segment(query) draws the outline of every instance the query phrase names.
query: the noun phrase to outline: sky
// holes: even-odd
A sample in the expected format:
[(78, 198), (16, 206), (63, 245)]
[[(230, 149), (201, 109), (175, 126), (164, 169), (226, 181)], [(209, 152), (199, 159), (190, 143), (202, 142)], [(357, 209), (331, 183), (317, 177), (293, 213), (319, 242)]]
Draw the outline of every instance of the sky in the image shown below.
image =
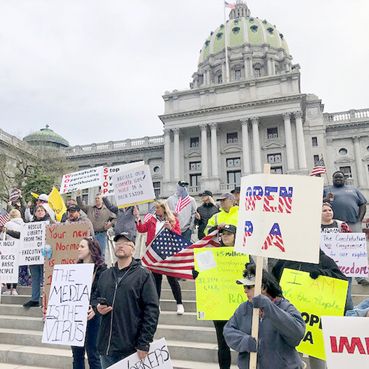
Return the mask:
[[(47, 124), (74, 145), (162, 134), (162, 124), (158, 116), (165, 110), (162, 96), (165, 91), (188, 89), (192, 74), (196, 71), (199, 52), (209, 33), (223, 23), (223, 0), (48, 0), (0, 0), (0, 128), (21, 138)], [(369, 57), (369, 0), (247, 0), (252, 16), (269, 20), (285, 36), (294, 62), (301, 66), (301, 85), (303, 93), (314, 93), (322, 99), (326, 112), (335, 112), (369, 107), (368, 91), (369, 79), (368, 63)]]

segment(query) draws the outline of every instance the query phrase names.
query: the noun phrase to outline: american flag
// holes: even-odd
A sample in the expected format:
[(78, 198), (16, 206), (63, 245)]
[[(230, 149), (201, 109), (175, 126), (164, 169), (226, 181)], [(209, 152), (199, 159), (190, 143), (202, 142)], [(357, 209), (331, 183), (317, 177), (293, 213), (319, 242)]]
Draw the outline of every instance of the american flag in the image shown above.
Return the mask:
[(16, 202), (19, 198), (21, 194), (21, 190), (16, 188), (14, 189), (12, 189), (12, 190), (9, 197), (9, 201), (13, 203), (14, 202)]
[(194, 268), (194, 254), (193, 249), (212, 246), (216, 247), (220, 246), (217, 239), (218, 230), (213, 231), (202, 239), (193, 244), (187, 241), (182, 237), (164, 228), (157, 236), (147, 249), (141, 260), (143, 265), (153, 272), (170, 276), (177, 278), (193, 279), (192, 271)]
[(0, 226), (4, 226), (9, 220), (10, 222), (10, 217), (8, 213), (4, 213), (0, 214)]
[(179, 192), (179, 198), (175, 208), (175, 213), (178, 214), (182, 211), (183, 207), (184, 208), (191, 203), (191, 199), (185, 187), (180, 187)]
[(237, 4), (231, 3), (226, 2), (228, 1), (224, 1), (224, 5), (226, 8), (235, 9), (236, 5)]
[(274, 246), (278, 247), (282, 252), (285, 252), (284, 244), (281, 232), (279, 226), (275, 223), (273, 226), (262, 247), (263, 250), (267, 250), (269, 247)]
[(144, 217), (143, 222), (145, 223), (150, 220), (150, 219), (154, 217), (155, 210), (155, 206), (152, 206), (149, 210), (147, 214)]
[(310, 176), (319, 176), (319, 178), (321, 174), (325, 174), (326, 172), (325, 164), (323, 158), (324, 157), (320, 157), (322, 158), (315, 162), (315, 165), (310, 174)]

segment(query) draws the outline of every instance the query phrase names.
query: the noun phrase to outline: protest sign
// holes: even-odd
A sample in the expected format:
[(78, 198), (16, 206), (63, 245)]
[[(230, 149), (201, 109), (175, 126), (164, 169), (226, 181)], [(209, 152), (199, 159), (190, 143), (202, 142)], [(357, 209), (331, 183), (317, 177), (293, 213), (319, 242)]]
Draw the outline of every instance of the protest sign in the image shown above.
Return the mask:
[(324, 316), (322, 319), (322, 323), (326, 356), (328, 369), (352, 368), (353, 369), (367, 369), (369, 366), (369, 319), (366, 317), (361, 318), (357, 317), (338, 317)]
[(321, 276), (314, 280), (309, 275), (309, 273), (296, 270), (284, 269), (280, 284), (282, 288), (284, 297), (290, 301), (300, 312), (306, 324), (306, 331), (303, 339), (297, 349), (300, 352), (320, 359), (325, 360), (323, 337), (321, 321), (321, 317), (326, 315), (331, 316), (343, 316), (348, 285), (347, 281)]
[(349, 277), (368, 277), (369, 273), (368, 262), (368, 255), (367, 251), (366, 238), (364, 233), (322, 233), (321, 236), (320, 248), (330, 257), (334, 260), (339, 267), (342, 273)]
[(19, 240), (2, 240), (0, 243), (0, 283), (18, 283), (19, 258)]
[(112, 177), (116, 202), (118, 207), (122, 208), (134, 205), (150, 202), (155, 199), (155, 195), (151, 176), (150, 167), (147, 165), (144, 165), (122, 172), (117, 173)]
[[(257, 174), (241, 178), (241, 189), (238, 224), (235, 247), (236, 251), (254, 255), (288, 260), (303, 261), (317, 263), (319, 259), (320, 225), (323, 184), (322, 178), (291, 175)], [(309, 227), (303, 224), (308, 219)]]
[(245, 267), (245, 263), (249, 262), (249, 257), (244, 254), (235, 252), (233, 247), (218, 247), (214, 248), (204, 248), (194, 249), (195, 261), (195, 269), (200, 273), (195, 281), (196, 287), (196, 295), (197, 317), (200, 320), (228, 320), (241, 303), (245, 301), (245, 296), (243, 286), (236, 284), (236, 280), (240, 278)]
[(79, 243), (82, 238), (89, 236), (89, 226), (85, 223), (78, 223), (76, 224), (55, 224), (46, 227), (46, 245), (44, 251), (45, 256), (44, 269), (44, 282), (43, 305), (45, 309), (47, 306), (47, 300), (50, 292), (50, 288), (52, 281), (52, 277), (54, 265), (61, 264), (74, 264), (77, 260)]
[(42, 339), (42, 343), (79, 346), (84, 346), (85, 335), (87, 324), (87, 313), (89, 308), (91, 288), (94, 267), (94, 263), (78, 264), (55, 265), (53, 270), (52, 281), (45, 320)]
[(103, 196), (113, 196), (114, 194), (114, 189), (112, 179), (113, 175), (117, 173), (137, 167), (144, 165), (144, 161), (137, 161), (139, 162), (135, 162), (111, 167), (104, 167), (103, 170), (103, 179), (101, 187), (101, 192)]
[(22, 230), (21, 235), (19, 255), (19, 265), (39, 265), (44, 263), (44, 257), (42, 253), (42, 249), (45, 245), (45, 241), (46, 233), (45, 229), (48, 222), (34, 222), (30, 223), (25, 223)]
[(111, 369), (173, 369), (168, 348), (164, 337), (158, 340), (151, 343), (148, 354), (144, 360), (140, 360), (136, 352), (133, 354), (113, 365), (108, 367)]
[(101, 184), (103, 176), (103, 168), (101, 165), (100, 167), (92, 168), (87, 169), (63, 175), (63, 176), (60, 188), (60, 193), (63, 194), (89, 188), (95, 187), (99, 187)]

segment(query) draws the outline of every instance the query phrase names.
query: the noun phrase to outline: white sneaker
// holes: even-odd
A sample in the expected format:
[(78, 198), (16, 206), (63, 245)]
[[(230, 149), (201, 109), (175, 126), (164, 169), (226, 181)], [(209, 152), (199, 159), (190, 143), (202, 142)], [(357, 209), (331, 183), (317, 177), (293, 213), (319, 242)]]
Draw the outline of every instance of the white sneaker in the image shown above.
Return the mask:
[(11, 290), (7, 290), (3, 292), (3, 296), (6, 296), (11, 295)]
[(184, 313), (184, 308), (183, 304), (177, 304), (177, 315), (183, 315)]
[(11, 293), (11, 295), (16, 296), (18, 295), (18, 293), (16, 289), (13, 289)]

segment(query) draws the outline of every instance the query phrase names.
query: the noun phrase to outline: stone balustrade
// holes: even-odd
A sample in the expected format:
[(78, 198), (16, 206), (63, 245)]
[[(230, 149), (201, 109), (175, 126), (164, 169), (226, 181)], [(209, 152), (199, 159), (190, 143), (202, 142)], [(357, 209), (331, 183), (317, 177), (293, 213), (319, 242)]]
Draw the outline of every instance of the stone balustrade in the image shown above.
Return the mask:
[(343, 123), (348, 122), (364, 120), (369, 120), (369, 109), (367, 108), (368, 109), (351, 110), (343, 112), (329, 113), (325, 113), (324, 115), (324, 119), (326, 123), (331, 124)]

